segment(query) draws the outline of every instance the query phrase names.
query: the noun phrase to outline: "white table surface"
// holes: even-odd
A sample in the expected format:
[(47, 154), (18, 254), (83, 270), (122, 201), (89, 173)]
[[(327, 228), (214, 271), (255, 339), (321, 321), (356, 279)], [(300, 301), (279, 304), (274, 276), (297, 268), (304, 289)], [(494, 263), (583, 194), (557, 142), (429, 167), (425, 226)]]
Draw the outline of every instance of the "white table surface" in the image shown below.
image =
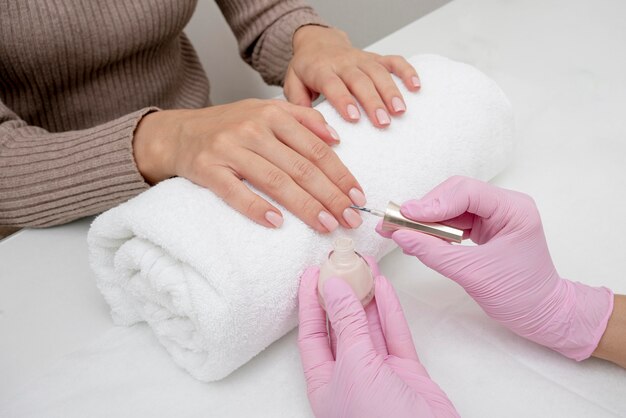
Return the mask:
[[(457, 0), (372, 45), (371, 51), (398, 54), (435, 53), (472, 64), (497, 81), (512, 102), (516, 116), (517, 146), (513, 164), (493, 182), (533, 195), (541, 212), (553, 259), (562, 276), (596, 285), (607, 285), (618, 293), (626, 293), (626, 260), (624, 245), (626, 222), (626, 1)], [(12, 399), (27, 399), (33, 388), (46, 391), (42, 378), (50, 370), (61, 367), (75, 353), (109, 334), (128, 331), (114, 329), (107, 307), (96, 288), (94, 276), (87, 264), (86, 234), (90, 218), (63, 226), (41, 230), (25, 230), (0, 241), (0, 408)], [(447, 392), (463, 416), (494, 416), (512, 405), (509, 416), (626, 416), (626, 371), (599, 360), (590, 360), (581, 365), (537, 350), (542, 355), (541, 374), (563, 389), (544, 389), (539, 382), (516, 387), (510, 379), (533, 379), (504, 368), (498, 376), (491, 372), (481, 375), (481, 367), (463, 361), (462, 347), (454, 347), (459, 362), (436, 360), (447, 348), (438, 345), (437, 331), (446, 327), (416, 323), (411, 326), (421, 358), (433, 376)], [(383, 260), (380, 267), (394, 282), (408, 315), (432, 313), (463, 305), (465, 310), (459, 319), (470, 332), (497, 347), (496, 353), (509, 353), (521, 364), (528, 359), (517, 349), (534, 350), (529, 343), (507, 333), (487, 319), (459, 288), (397, 251)], [(292, 353), (295, 339), (293, 331), (213, 390), (222, 397), (224, 405), (210, 409), (231, 416), (245, 416), (247, 408), (256, 407), (256, 416), (295, 416), (289, 405), (300, 408), (302, 416), (309, 416), (299, 382), (284, 394), (298, 398), (287, 406), (246, 403), (254, 386), (246, 378), (272, 379), (270, 363), (280, 361), (282, 353)], [(566, 376), (571, 371), (575, 376), (588, 371), (601, 381), (604, 375), (612, 387), (567, 386), (574, 380)], [(177, 374), (187, 391), (205, 391), (206, 385)], [(623, 389), (623, 404), (603, 398)], [(483, 360), (492, 361), (488, 349), (471, 353)], [(119, 401), (103, 392), (99, 400), (105, 405)], [(262, 384), (274, 387), (280, 400), (281, 382), (271, 381)], [(135, 333), (149, 341), (148, 331), (139, 327)], [(471, 369), (474, 381), (465, 375)]]

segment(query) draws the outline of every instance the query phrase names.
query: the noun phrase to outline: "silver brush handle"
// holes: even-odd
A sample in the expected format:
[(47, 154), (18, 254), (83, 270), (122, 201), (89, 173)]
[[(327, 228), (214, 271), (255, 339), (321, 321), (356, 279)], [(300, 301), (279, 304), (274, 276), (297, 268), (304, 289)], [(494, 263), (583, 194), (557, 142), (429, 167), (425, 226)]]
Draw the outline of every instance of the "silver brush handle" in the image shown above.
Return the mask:
[(441, 238), (453, 242), (460, 243), (463, 239), (463, 231), (458, 229), (437, 223), (419, 222), (409, 219), (403, 216), (400, 211), (400, 205), (390, 201), (384, 214), (382, 228), (385, 231), (394, 231), (400, 229), (408, 229), (417, 231)]

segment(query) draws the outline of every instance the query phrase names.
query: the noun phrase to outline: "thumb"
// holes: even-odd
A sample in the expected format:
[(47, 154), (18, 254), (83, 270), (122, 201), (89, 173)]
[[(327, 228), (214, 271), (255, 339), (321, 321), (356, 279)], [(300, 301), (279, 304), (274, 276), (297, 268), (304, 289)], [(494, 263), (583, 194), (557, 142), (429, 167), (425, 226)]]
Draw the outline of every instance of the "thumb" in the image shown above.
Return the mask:
[(324, 283), (323, 292), (326, 309), (329, 319), (337, 337), (337, 348), (338, 358), (342, 351), (351, 350), (360, 350), (361, 354), (372, 353), (375, 357), (376, 353), (369, 332), (368, 324), (366, 314), (361, 303), (357, 298), (352, 289), (346, 282), (338, 278), (330, 278)]
[(289, 102), (300, 106), (311, 107), (312, 102), (311, 97), (311, 92), (290, 67), (285, 77), (284, 86), (284, 94)]
[(408, 230), (398, 230), (392, 234), (392, 239), (398, 246), (402, 248), (404, 253), (415, 256), (427, 266), (446, 276), (453, 278), (449, 275), (456, 273), (465, 266), (462, 261), (465, 257), (461, 256), (474, 248), (473, 247), (458, 245), (454, 245), (442, 239), (419, 232)]

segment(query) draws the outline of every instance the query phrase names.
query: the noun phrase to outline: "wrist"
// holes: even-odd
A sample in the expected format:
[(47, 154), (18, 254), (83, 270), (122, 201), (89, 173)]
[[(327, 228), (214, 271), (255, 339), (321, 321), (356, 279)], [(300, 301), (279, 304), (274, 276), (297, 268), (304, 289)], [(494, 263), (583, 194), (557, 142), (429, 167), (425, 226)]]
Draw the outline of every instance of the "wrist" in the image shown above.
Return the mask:
[(172, 114), (177, 111), (168, 110), (150, 113), (142, 117), (136, 128), (133, 139), (133, 152), (138, 171), (143, 176), (147, 183), (153, 185), (168, 178), (175, 176), (175, 161), (174, 163), (176, 136), (175, 119)]
[(339, 29), (310, 24), (302, 26), (295, 31), (292, 40), (292, 44), (294, 53), (299, 49), (309, 44), (318, 42), (323, 43), (330, 43), (351, 46), (351, 43), (347, 34)]
[(569, 358), (579, 361), (589, 358), (596, 348), (606, 328), (613, 306), (613, 293), (609, 289), (602, 287), (594, 287), (565, 279), (561, 279), (561, 289), (558, 296), (551, 301), (554, 308), (553, 315), (547, 316), (550, 318), (531, 340), (548, 347)]

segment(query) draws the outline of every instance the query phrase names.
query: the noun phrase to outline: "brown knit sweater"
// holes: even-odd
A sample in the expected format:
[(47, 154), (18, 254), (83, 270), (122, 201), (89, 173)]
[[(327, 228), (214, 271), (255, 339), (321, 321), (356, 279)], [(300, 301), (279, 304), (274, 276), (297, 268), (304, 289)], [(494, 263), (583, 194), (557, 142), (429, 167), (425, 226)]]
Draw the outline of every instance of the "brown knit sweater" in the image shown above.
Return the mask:
[[(0, 226), (46, 226), (64, 223), (80, 217), (99, 213), (149, 188), (135, 166), (132, 149), (133, 133), (142, 116), (156, 108), (196, 108), (209, 105), (209, 84), (194, 49), (182, 31), (194, 12), (196, 0), (111, 0), (101, 1), (79, 0), (0, 0)], [(301, 0), (217, 0), (218, 4), (238, 40), (241, 56), (260, 73), (269, 84), (280, 84), (291, 55), (291, 38), (296, 29), (306, 24), (324, 24), (314, 11)]]

